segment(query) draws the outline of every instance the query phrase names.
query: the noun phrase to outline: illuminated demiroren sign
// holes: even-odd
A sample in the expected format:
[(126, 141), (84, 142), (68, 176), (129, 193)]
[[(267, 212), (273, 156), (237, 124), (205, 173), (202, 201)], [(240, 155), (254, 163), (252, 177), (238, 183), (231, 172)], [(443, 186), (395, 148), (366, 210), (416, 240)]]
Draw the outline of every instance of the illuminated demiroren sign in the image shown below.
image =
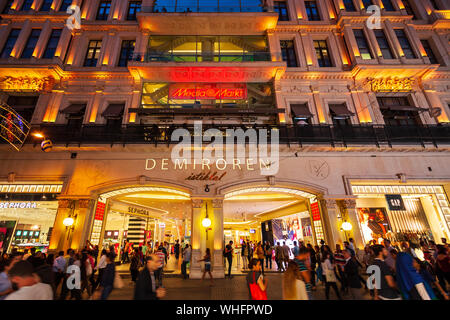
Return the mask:
[(412, 86), (415, 80), (407, 78), (402, 79), (394, 78), (386, 78), (384, 79), (373, 79), (369, 80), (370, 85), (373, 92), (408, 92), (413, 90)]
[(169, 93), (170, 99), (200, 100), (203, 99), (215, 99), (213, 100), (228, 99), (232, 100), (239, 99), (247, 99), (247, 89), (245, 84), (203, 84), (199, 85), (181, 84), (170, 85)]

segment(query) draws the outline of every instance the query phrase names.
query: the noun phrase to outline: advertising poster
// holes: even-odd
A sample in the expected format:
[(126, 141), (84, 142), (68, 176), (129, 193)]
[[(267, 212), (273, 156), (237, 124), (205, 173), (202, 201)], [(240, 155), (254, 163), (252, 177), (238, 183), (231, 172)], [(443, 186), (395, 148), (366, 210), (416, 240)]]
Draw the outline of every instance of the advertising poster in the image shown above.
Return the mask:
[(363, 232), (366, 242), (373, 240), (377, 240), (380, 238), (384, 238), (387, 233), (392, 230), (391, 228), (385, 208), (358, 208), (358, 213), (359, 219)]

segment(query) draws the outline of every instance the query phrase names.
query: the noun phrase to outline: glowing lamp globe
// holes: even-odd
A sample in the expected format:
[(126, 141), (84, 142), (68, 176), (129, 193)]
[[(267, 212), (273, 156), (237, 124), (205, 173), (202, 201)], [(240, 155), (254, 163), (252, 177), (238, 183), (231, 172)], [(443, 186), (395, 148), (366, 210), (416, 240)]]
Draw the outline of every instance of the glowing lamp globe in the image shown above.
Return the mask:
[(352, 230), (352, 226), (351, 223), (347, 222), (343, 222), (345, 223), (342, 223), (342, 228), (344, 231), (348, 231)]
[(208, 218), (204, 218), (206, 219), (203, 219), (202, 223), (203, 227), (207, 228), (211, 226), (211, 220)]
[(63, 221), (63, 225), (67, 227), (69, 227), (73, 225), (74, 221), (74, 219), (70, 217), (66, 218)]
[(44, 140), (43, 142), (42, 140), (41, 146), (41, 150), (45, 152), (50, 152), (53, 146), (53, 143), (49, 140)]

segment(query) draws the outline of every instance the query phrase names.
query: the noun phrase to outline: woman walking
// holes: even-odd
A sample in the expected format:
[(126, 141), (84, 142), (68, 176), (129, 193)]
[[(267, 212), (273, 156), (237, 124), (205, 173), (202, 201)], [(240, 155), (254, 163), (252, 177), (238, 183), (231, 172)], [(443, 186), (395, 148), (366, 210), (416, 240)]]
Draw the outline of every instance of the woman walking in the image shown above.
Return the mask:
[(209, 274), (211, 281), (211, 285), (213, 285), (213, 277), (211, 271), (211, 253), (209, 248), (207, 248), (206, 251), (206, 253), (203, 259), (199, 260), (199, 262), (203, 261), (205, 262), (205, 266), (202, 278), (202, 282), (204, 280), (206, 273), (210, 273)]
[(283, 300), (308, 300), (308, 296), (306, 291), (306, 287), (298, 267), (294, 261), (290, 260), (288, 263), (287, 269), (283, 275)]
[(321, 264), (323, 272), (323, 276), (325, 281), (325, 290), (326, 300), (329, 300), (329, 295), (330, 287), (332, 287), (336, 294), (339, 300), (342, 300), (341, 295), (340, 297), (339, 291), (336, 284), (335, 265), (331, 263), (330, 258), (330, 253), (326, 251), (323, 254), (323, 256)]
[(134, 249), (134, 251), (132, 254), (130, 266), (130, 271), (132, 279), (132, 282), (136, 282), (139, 272), (139, 268), (141, 265), (141, 260), (139, 254), (138, 249)]
[(249, 300), (267, 300), (267, 279), (265, 279), (261, 271), (261, 263), (258, 259), (252, 258), (249, 264), (249, 269), (251, 270), (248, 274), (246, 278), (249, 291)]
[(248, 263), (248, 259), (249, 251), (248, 242), (247, 244), (244, 240), (241, 247), (241, 255), (243, 267), (244, 272), (246, 269), (247, 271)]
[(114, 261), (115, 259), (115, 255), (112, 251), (106, 255), (106, 262), (107, 264), (103, 273), (100, 284), (100, 299), (103, 300), (107, 300), (108, 297), (112, 291), (114, 286), (114, 281), (116, 273)]
[(258, 242), (257, 244), (256, 253), (255, 251), (258, 260), (260, 261), (262, 272), (263, 275), (264, 273), (264, 257), (265, 259), (264, 248), (263, 250), (261, 242)]

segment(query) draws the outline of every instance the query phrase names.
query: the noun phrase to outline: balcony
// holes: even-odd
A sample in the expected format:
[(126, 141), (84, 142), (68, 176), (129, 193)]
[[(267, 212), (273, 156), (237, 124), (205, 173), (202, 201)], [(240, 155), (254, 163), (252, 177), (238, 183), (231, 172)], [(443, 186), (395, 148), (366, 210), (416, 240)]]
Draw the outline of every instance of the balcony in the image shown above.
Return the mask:
[[(297, 126), (291, 125), (253, 125), (253, 129), (279, 129), (280, 144), (287, 145), (293, 144), (306, 145), (325, 145), (334, 147), (339, 146), (362, 146), (366, 147), (371, 145), (377, 147), (386, 146), (390, 147), (401, 146), (433, 146), (437, 148), (450, 145), (450, 125), (408, 126), (357, 125), (348, 126), (316, 125)], [(104, 125), (88, 125), (76, 130), (68, 130), (67, 125), (52, 125), (42, 124), (39, 129), (55, 144), (108, 144), (112, 145), (117, 144), (162, 144), (166, 145), (179, 143), (170, 140), (171, 134), (178, 126), (171, 126), (159, 127), (155, 125), (129, 125), (125, 127), (109, 128)], [(235, 125), (204, 125), (202, 129), (216, 128), (220, 130), (246, 128), (243, 124)], [(183, 128), (189, 130), (194, 137), (194, 125), (184, 125)], [(30, 135), (26, 143), (38, 143)]]
[(434, 27), (443, 28), (450, 28), (450, 10), (434, 10), (430, 16), (431, 22), (433, 23)]
[[(154, 34), (162, 34), (169, 35), (173, 34), (198, 35), (222, 35), (263, 34), (267, 29), (271, 29), (276, 26), (278, 19), (278, 14), (274, 12), (272, 8), (265, 5), (259, 0), (245, 0), (223, 1), (156, 1), (152, 6), (143, 6), (141, 12), (137, 14), (138, 19), (140, 26), (144, 29), (148, 29)], [(205, 2), (205, 6), (201, 3)]]

